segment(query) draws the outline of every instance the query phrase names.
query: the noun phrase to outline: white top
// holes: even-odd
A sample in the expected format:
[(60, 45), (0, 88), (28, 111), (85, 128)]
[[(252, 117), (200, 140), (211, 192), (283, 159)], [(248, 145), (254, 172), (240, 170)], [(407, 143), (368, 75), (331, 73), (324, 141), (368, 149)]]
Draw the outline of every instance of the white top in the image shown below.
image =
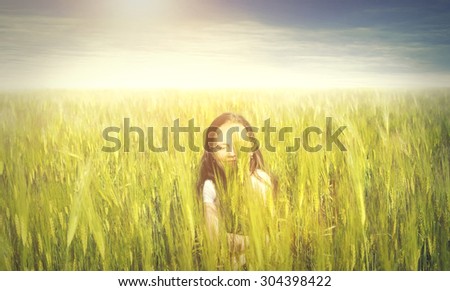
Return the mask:
[[(251, 175), (251, 179), (252, 187), (260, 191), (265, 202), (266, 200), (267, 190), (271, 184), (269, 175), (265, 172), (257, 168), (256, 173), (261, 179), (258, 179), (255, 175)], [(203, 188), (203, 203), (215, 203), (216, 198), (217, 196), (215, 186), (212, 180), (207, 179), (209, 180), (205, 180)]]
[(205, 180), (203, 188), (203, 202), (206, 203), (214, 203), (216, 198), (216, 193), (215, 186), (212, 180), (208, 179), (209, 180)]

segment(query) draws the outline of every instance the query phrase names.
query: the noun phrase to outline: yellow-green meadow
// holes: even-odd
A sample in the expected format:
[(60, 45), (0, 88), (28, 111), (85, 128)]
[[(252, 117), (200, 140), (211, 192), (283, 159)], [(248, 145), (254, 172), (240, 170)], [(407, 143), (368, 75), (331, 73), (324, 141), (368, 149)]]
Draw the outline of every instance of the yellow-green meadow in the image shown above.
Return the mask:
[[(168, 152), (153, 152), (147, 146), (141, 153), (136, 134), (132, 134), (130, 151), (104, 152), (101, 148), (112, 145), (102, 137), (103, 129), (112, 126), (123, 128), (124, 118), (129, 118), (132, 126), (143, 128), (148, 140), (147, 127), (153, 127), (153, 142), (159, 145), (163, 126), (171, 127), (176, 119), (185, 127), (191, 118), (203, 130), (222, 112), (233, 112), (243, 115), (254, 127), (262, 127), (268, 118), (274, 127), (293, 127), (284, 142), (272, 136), (273, 152), (261, 146), (267, 171), (278, 177), (274, 219), (264, 219), (266, 209), (250, 198), (248, 204), (250, 246), (246, 251), (248, 270), (450, 270), (450, 90), (376, 90), (351, 89), (345, 90), (137, 90), (49, 90), (0, 93), (0, 270), (227, 270), (232, 268), (227, 249), (215, 249), (208, 242), (204, 226), (202, 204), (195, 190), (203, 142), (203, 134), (197, 133), (194, 140), (200, 151), (189, 151), (187, 134), (180, 134), (180, 142), (187, 147), (185, 152), (175, 150), (170, 136)], [(293, 153), (285, 150), (306, 127), (315, 126), (325, 129), (327, 116), (333, 118), (333, 127), (347, 126), (340, 139), (347, 149), (343, 152), (336, 147), (312, 152), (301, 148)], [(323, 135), (316, 135), (311, 144), (323, 142)], [(264, 133), (260, 131), (256, 135), (262, 142)]]

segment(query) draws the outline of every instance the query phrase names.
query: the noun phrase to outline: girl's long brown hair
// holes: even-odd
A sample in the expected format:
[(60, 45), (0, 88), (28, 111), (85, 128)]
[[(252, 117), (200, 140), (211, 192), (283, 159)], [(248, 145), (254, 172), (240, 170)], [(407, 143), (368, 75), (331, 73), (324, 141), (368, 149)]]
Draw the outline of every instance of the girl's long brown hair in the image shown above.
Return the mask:
[[(227, 182), (226, 179), (225, 171), (221, 165), (217, 163), (213, 155), (213, 150), (210, 145), (211, 139), (208, 139), (210, 132), (216, 132), (217, 128), (228, 122), (242, 124), (245, 128), (247, 132), (247, 136), (250, 138), (254, 138), (254, 133), (250, 124), (243, 116), (229, 112), (222, 114), (213, 120), (213, 121), (206, 131), (204, 147), (205, 151), (200, 162), (200, 169), (199, 178), (196, 186), (198, 195), (200, 196), (202, 192), (204, 183), (208, 179), (213, 181), (216, 186), (218, 182), (226, 189)], [(258, 169), (264, 169), (264, 163), (262, 155), (258, 147), (255, 147), (250, 159), (250, 173), (253, 174)], [(272, 184), (276, 190), (276, 180), (272, 179)], [(216, 180), (220, 178), (220, 182)]]

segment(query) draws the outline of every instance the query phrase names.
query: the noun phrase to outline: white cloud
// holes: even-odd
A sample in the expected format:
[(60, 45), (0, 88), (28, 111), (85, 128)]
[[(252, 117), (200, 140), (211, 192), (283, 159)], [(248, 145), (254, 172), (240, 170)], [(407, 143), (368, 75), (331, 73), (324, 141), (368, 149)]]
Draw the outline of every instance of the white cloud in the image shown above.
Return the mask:
[(248, 21), (232, 22), (205, 21), (159, 22), (122, 22), (118, 20), (114, 22), (90, 19), (39, 17), (0, 16), (0, 22), (5, 24), (0, 28), (0, 62), (4, 64), (0, 70), (0, 83), (5, 87), (231, 87), (324, 87), (381, 86), (444, 86), (450, 82), (449, 74), (430, 71), (433, 64), (426, 64), (427, 60), (414, 59), (414, 55), (423, 55), (434, 49), (420, 43), (408, 43), (382, 38), (388, 32), (367, 28), (331, 29), (281, 28)]

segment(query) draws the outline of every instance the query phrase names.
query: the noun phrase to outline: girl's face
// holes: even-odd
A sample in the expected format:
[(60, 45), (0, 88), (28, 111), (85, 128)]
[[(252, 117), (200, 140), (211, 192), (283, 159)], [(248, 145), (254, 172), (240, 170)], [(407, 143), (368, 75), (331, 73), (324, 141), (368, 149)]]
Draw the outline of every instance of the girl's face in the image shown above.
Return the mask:
[(251, 148), (251, 143), (242, 138), (248, 135), (243, 125), (238, 123), (227, 122), (218, 128), (216, 133), (217, 141), (210, 144), (213, 149), (214, 149), (213, 154), (215, 159), (219, 162), (226, 168), (235, 167), (239, 164), (246, 162), (247, 161), (242, 161), (250, 156), (249, 152), (242, 151), (242, 147)]

